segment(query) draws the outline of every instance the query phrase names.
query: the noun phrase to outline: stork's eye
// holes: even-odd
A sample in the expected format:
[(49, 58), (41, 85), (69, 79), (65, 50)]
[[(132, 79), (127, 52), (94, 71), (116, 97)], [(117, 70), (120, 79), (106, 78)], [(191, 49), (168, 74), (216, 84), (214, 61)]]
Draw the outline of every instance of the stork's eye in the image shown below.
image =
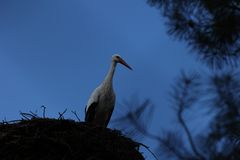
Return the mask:
[(118, 56), (116, 56), (116, 58), (121, 58)]

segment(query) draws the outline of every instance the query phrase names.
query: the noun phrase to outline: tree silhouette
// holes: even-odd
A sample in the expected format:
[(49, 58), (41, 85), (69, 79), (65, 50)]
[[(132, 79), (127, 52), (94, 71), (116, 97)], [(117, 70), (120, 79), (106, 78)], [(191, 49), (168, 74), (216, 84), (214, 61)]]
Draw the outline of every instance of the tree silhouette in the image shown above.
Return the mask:
[[(221, 72), (210, 76), (195, 74), (187, 74), (182, 72), (172, 89), (171, 98), (172, 106), (176, 114), (177, 123), (180, 129), (168, 131), (161, 131), (161, 133), (150, 133), (147, 127), (141, 123), (148, 120), (148, 116), (144, 117), (139, 116), (144, 114), (145, 109), (149, 109), (148, 103), (146, 101), (140, 105), (136, 105), (134, 110), (129, 111), (127, 115), (123, 117), (124, 121), (123, 124), (131, 124), (132, 132), (135, 128), (135, 134), (137, 133), (146, 137), (153, 139), (158, 143), (158, 148), (154, 151), (159, 155), (160, 159), (195, 160), (238, 160), (240, 156), (240, 147), (239, 143), (240, 131), (240, 114), (239, 109), (240, 103), (239, 98), (240, 80), (240, 76), (238, 73), (230, 72)], [(207, 127), (201, 129), (201, 132), (195, 133), (193, 131), (192, 125), (189, 125), (190, 121), (186, 117), (186, 113), (197, 114), (201, 114), (202, 111), (207, 112), (210, 120), (206, 121), (202, 120), (201, 123), (208, 123)], [(198, 113), (193, 113), (193, 110), (197, 108)], [(201, 126), (201, 124), (195, 122), (194, 125)], [(122, 128), (130, 128), (126, 126)]]
[[(149, 4), (156, 7), (161, 10), (162, 15), (167, 18), (166, 24), (168, 29), (168, 33), (178, 39), (186, 41), (189, 46), (193, 49), (202, 61), (209, 65), (210, 69), (215, 68), (215, 71), (210, 70), (210, 75), (206, 74), (187, 73), (183, 72), (181, 74), (174, 84), (170, 94), (171, 98), (171, 103), (176, 116), (176, 125), (180, 127), (173, 130), (162, 131), (159, 133), (151, 133), (145, 125), (141, 124), (149, 118), (142, 116), (145, 108), (140, 109), (138, 104), (134, 110), (129, 111), (123, 119), (130, 123), (132, 132), (136, 133), (155, 140), (159, 144), (155, 151), (161, 159), (192, 160), (238, 160), (240, 156), (240, 73), (237, 72), (240, 58), (240, 1), (236, 0), (191, 0), (148, 0)], [(201, 122), (195, 122), (186, 118), (191, 114), (207, 117), (200, 118)], [(194, 132), (194, 126), (199, 126), (200, 132)], [(201, 123), (205, 123), (205, 127), (201, 126)], [(230, 70), (225, 68), (232, 68)]]
[[(239, 86), (240, 88), (239, 79), (240, 75), (229, 72), (218, 73), (212, 76), (207, 77), (207, 82), (200, 78), (195, 78), (191, 75), (186, 76), (185, 73), (181, 75), (173, 90), (173, 101), (177, 110), (178, 123), (181, 125), (184, 130), (190, 145), (190, 154), (186, 156), (191, 158), (189, 159), (202, 159), (200, 160), (209, 159), (209, 160), (216, 159), (216, 160), (223, 159), (229, 159), (236, 160), (240, 155), (240, 149), (233, 137), (238, 135), (239, 125), (240, 121), (239, 104), (239, 95), (235, 94), (239, 92)], [(211, 115), (212, 117), (209, 123), (209, 128), (204, 130), (200, 133), (194, 136), (190, 129), (188, 129), (186, 121), (184, 118), (182, 113), (186, 110), (188, 110), (195, 106), (202, 110), (202, 105), (205, 105), (212, 114)], [(178, 149), (183, 147), (176, 145), (179, 143), (174, 143), (177, 150)], [(176, 136), (173, 139), (183, 138), (184, 137)], [(200, 102), (204, 99), (204, 103)], [(187, 146), (184, 150), (188, 150)]]
[(227, 64), (237, 64), (239, 60), (240, 50), (240, 0), (191, 0), (147, 0), (150, 5), (158, 7), (162, 11), (162, 15), (167, 18), (168, 33), (172, 35), (181, 40), (185, 40), (190, 47), (196, 50), (201, 60), (214, 67), (221, 67)]

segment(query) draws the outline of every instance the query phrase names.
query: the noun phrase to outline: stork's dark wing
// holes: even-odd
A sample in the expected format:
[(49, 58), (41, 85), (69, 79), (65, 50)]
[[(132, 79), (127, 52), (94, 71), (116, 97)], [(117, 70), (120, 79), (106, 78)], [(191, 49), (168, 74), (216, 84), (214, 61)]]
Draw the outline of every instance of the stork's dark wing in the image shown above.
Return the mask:
[(96, 112), (96, 108), (98, 104), (97, 102), (93, 102), (88, 108), (88, 110), (86, 105), (85, 112), (85, 122), (90, 122), (91, 123), (94, 119)]
[(105, 126), (106, 128), (111, 118), (112, 114), (114, 108), (113, 108), (109, 111), (108, 116), (105, 123)]

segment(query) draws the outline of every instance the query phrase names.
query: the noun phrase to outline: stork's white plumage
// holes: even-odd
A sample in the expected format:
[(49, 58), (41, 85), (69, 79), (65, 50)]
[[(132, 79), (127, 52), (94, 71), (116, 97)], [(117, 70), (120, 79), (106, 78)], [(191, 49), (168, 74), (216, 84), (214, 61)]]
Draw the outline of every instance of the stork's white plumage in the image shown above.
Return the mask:
[(109, 122), (114, 108), (115, 102), (115, 95), (112, 84), (114, 74), (117, 63), (119, 63), (125, 66), (131, 70), (133, 69), (117, 54), (116, 54), (112, 56), (111, 66), (104, 80), (92, 93), (88, 101), (87, 105), (85, 109), (85, 121), (99, 126), (107, 127), (107, 126)]

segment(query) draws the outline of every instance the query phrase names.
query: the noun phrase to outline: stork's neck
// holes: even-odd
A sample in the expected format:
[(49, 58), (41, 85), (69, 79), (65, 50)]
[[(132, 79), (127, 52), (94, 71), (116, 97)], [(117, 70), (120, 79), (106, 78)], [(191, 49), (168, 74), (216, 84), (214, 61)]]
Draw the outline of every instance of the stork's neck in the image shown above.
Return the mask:
[(113, 60), (110, 66), (109, 70), (104, 81), (106, 84), (112, 84), (112, 82), (115, 70), (117, 63), (114, 61)]

